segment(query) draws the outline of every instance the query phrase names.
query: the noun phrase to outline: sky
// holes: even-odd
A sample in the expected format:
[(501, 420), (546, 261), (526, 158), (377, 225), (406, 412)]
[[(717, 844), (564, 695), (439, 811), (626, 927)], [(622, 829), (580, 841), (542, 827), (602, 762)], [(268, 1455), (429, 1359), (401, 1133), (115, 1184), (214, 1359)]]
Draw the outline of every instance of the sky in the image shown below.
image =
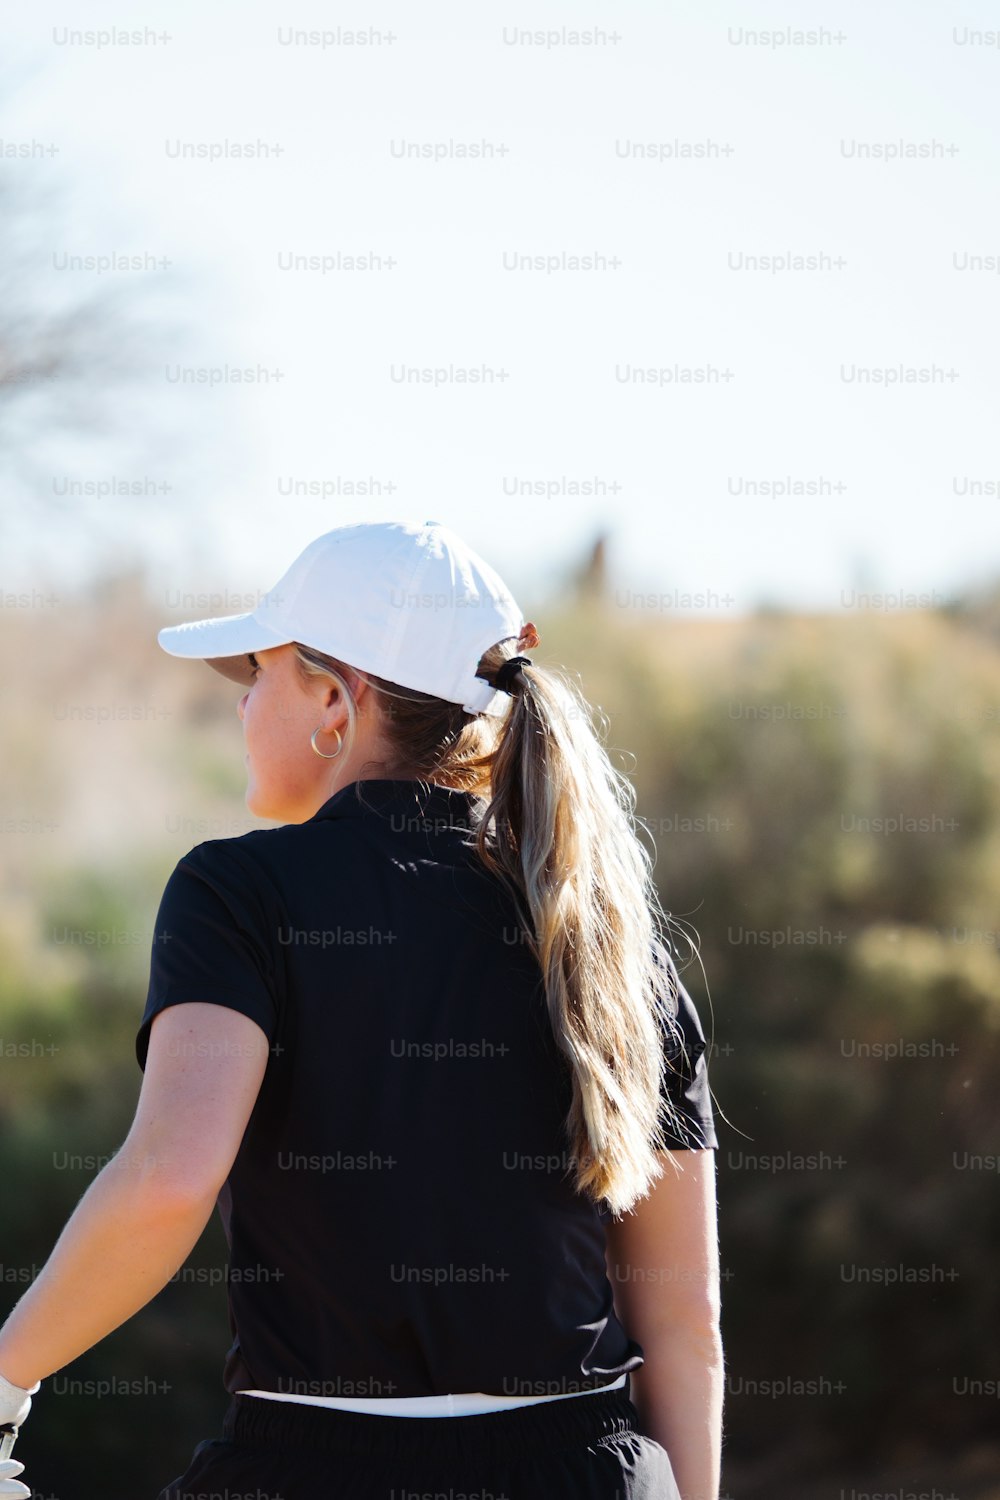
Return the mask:
[[(53, 577), (71, 584), (127, 555), (142, 556), (171, 617), (237, 612), (251, 590), (266, 591), (313, 536), (338, 525), (397, 516), (448, 523), (489, 559), (527, 604), (605, 534), (615, 586), (646, 610), (736, 616), (765, 603), (812, 611), (854, 607), (858, 590), (928, 604), (1000, 576), (997, 328), (1000, 293), (1000, 17), (985, 3), (750, 7), (719, 3), (469, 7), (150, 3), (139, 22), (102, 0), (85, 8), (53, 3), (8, 18), (0, 87), (3, 180), (40, 201), (30, 226), (30, 296), (41, 307), (107, 295), (137, 347), (137, 368), (114, 389), (95, 367), (92, 396), (112, 409), (110, 423), (13, 435), (31, 454), (35, 475), (17, 497), (0, 587)], [(218, 602), (201, 612), (183, 601), (201, 588)], [(113, 480), (138, 487), (137, 496), (100, 493)]]

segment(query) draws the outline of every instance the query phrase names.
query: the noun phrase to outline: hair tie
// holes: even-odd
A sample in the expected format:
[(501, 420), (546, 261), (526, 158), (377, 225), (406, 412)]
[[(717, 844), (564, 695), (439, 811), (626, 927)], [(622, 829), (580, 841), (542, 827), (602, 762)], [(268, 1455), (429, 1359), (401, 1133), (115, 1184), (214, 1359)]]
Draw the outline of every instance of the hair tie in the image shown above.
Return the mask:
[(512, 680), (523, 666), (533, 665), (532, 661), (524, 656), (515, 656), (505, 661), (497, 673), (494, 680), (494, 688), (513, 695)]

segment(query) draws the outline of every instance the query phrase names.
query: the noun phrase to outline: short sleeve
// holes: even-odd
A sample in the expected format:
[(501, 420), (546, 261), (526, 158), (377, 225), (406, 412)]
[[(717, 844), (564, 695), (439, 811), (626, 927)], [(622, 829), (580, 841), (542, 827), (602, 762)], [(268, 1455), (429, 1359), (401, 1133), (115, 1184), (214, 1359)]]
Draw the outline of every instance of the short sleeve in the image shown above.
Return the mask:
[[(664, 1139), (669, 1150), (718, 1149), (706, 1060), (707, 1043), (695, 1004), (682, 983), (673, 960), (663, 942), (658, 939), (654, 941), (654, 955), (665, 976), (663, 995), (673, 1021), (671, 1026), (661, 1014), (666, 1071), (662, 1096), (665, 1105), (668, 1099), (680, 1117), (683, 1134), (679, 1134), (669, 1116), (662, 1114)], [(676, 1035), (678, 1027), (682, 1040)]]
[(135, 1045), (137, 1061), (144, 1071), (152, 1022), (163, 1009), (185, 1002), (206, 1002), (222, 1005), (248, 1016), (262, 1028), (272, 1044), (277, 1030), (280, 1003), (274, 961), (277, 921), (264, 878), (255, 878), (254, 862), (221, 839), (200, 844), (177, 863), (164, 888), (154, 927), (147, 998)]

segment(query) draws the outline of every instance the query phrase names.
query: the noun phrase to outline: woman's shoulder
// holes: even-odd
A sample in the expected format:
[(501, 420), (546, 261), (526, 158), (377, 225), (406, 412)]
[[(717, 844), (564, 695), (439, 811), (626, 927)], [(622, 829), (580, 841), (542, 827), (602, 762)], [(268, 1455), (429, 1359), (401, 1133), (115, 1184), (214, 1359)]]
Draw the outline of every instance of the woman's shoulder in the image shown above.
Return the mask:
[(286, 831), (282, 828), (249, 830), (243, 834), (205, 839), (194, 845), (177, 860), (172, 877), (185, 874), (198, 876), (212, 884), (232, 889), (243, 887), (256, 890), (281, 884), (277, 878), (286, 855), (274, 838)]

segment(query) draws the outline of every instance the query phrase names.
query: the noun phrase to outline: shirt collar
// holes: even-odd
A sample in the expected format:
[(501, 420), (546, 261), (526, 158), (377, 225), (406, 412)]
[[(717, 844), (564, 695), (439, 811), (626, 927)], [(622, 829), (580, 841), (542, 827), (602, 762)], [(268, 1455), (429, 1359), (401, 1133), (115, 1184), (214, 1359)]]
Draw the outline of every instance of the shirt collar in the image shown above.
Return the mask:
[(363, 779), (343, 786), (314, 813), (307, 823), (329, 819), (358, 818), (392, 820), (393, 828), (404, 832), (412, 816), (414, 830), (452, 826), (468, 831), (474, 825), (473, 812), (477, 798), (471, 793), (420, 780), (388, 779)]

